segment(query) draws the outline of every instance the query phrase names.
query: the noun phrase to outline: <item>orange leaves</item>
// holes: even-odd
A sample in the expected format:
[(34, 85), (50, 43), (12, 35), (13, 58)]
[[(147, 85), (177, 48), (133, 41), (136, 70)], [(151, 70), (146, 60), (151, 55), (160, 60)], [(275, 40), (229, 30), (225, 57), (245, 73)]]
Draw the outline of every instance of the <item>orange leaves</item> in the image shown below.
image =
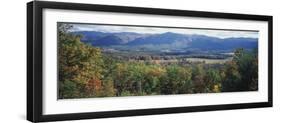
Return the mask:
[(100, 90), (102, 86), (101, 81), (102, 80), (96, 79), (91, 79), (91, 81), (90, 79), (86, 85), (86, 89), (88, 93), (96, 92)]

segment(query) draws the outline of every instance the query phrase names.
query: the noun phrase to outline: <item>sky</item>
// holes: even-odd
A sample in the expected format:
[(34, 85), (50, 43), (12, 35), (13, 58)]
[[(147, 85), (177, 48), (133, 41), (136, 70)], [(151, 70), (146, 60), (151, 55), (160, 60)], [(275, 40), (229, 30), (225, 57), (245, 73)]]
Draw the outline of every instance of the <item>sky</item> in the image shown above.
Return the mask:
[(129, 26), (104, 25), (84, 24), (71, 24), (73, 25), (73, 29), (70, 31), (90, 31), (109, 32), (131, 32), (140, 33), (157, 34), (161, 33), (170, 32), (185, 34), (192, 34), (203, 35), (221, 38), (241, 37), (254, 38), (258, 38), (258, 32), (250, 31), (239, 31), (221, 30), (201, 29), (189, 29), (169, 28), (165, 28), (149, 27)]

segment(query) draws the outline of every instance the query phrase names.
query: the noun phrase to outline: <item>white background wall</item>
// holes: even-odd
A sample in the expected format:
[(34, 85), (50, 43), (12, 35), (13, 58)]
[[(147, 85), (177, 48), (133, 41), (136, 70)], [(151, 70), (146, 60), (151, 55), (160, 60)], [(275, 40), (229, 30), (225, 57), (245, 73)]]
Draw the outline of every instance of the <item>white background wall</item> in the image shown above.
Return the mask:
[[(281, 92), (281, 79), (279, 75), (281, 72), (281, 55), (277, 53), (281, 53), (281, 37), (277, 34), (281, 32), (281, 25), (280, 3), (276, 0), (199, 0), (87, 0), (97, 4), (119, 5), (162, 8), (205, 11), (237, 13), (274, 15), (274, 35), (273, 39), (274, 64), (274, 108), (245, 109), (241, 110), (202, 112), (161, 115), (114, 118), (90, 120), (71, 121), (75, 123), (88, 123), (92, 122), (105, 123), (117, 122), (128, 123), (159, 122), (164, 123), (179, 122), (216, 123), (240, 123), (245, 122), (247, 123), (280, 122), (281, 120), (280, 116), (281, 112), (281, 98), (280, 100)], [(0, 106), (0, 122), (3, 123), (9, 122), (14, 123), (22, 123), (29, 122), (25, 120), (26, 113), (26, 3), (30, 0), (2, 0), (0, 6), (0, 54), (0, 99), (1, 97)], [(88, 1), (86, 0), (80, 0), (83, 1)]]

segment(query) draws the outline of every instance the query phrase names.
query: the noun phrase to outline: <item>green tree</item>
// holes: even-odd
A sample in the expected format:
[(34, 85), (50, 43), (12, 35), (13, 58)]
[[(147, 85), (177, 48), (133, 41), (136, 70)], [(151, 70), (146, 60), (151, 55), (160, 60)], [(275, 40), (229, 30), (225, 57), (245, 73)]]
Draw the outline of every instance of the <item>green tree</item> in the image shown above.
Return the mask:
[(183, 68), (177, 65), (169, 65), (171, 66), (167, 66), (166, 70), (166, 74), (162, 76), (161, 81), (161, 93), (166, 94), (173, 94), (182, 93), (187, 91), (189, 91), (184, 89), (189, 89), (191, 76), (191, 69), (187, 68)]
[(126, 63), (116, 63), (116, 65), (112, 72), (113, 82), (114, 80), (114, 86), (117, 90), (117, 96), (120, 96), (122, 92), (126, 90), (127, 89), (127, 85), (130, 78), (129, 79), (130, 74), (128, 70), (128, 64)]
[(145, 73), (147, 72), (147, 68), (145, 64), (143, 63), (134, 63), (130, 64), (130, 69), (129, 67), (130, 75), (130, 80), (131, 78), (130, 84), (132, 84), (136, 86), (132, 89), (135, 89), (138, 95), (145, 95), (144, 90), (143, 92), (143, 88), (145, 80)]
[(203, 65), (201, 64), (196, 65), (193, 69), (192, 76), (193, 88), (193, 92), (196, 93), (202, 93), (207, 92), (207, 87), (204, 80), (205, 76), (205, 72), (203, 68)]
[(206, 87), (207, 92), (220, 92), (221, 90), (221, 78), (219, 70), (211, 68), (209, 68), (206, 73), (205, 79)]
[(105, 79), (104, 79), (102, 83), (103, 84), (101, 90), (100, 96), (105, 97), (117, 96), (116, 95), (116, 89), (114, 87), (113, 79), (109, 77)]
[(160, 81), (161, 75), (162, 77), (165, 71), (161, 66), (157, 65), (148, 65), (146, 69), (147, 69), (145, 73), (145, 81), (143, 83), (143, 91), (147, 94), (159, 94), (160, 92)]
[(247, 51), (241, 48), (242, 49), (237, 49), (235, 52), (235, 57), (234, 55), (233, 61), (238, 65), (238, 69), (241, 75), (241, 82), (239, 85), (239, 89), (240, 91), (244, 91), (257, 90), (258, 86), (257, 87), (258, 83), (258, 59), (257, 50), (255, 49), (252, 51)]
[(257, 52), (258, 51), (254, 50), (252, 52), (244, 50), (244, 49), (241, 48), (236, 50), (232, 61), (227, 63), (224, 72), (225, 76), (223, 81), (222, 86), (223, 91), (246, 91), (257, 90), (258, 88), (258, 59)]
[(103, 62), (101, 58), (101, 53), (100, 49), (89, 46), (85, 44), (80, 41), (81, 36), (74, 35), (68, 32), (69, 29), (71, 29), (71, 25), (58, 23), (58, 27), (59, 31), (58, 41), (58, 45), (59, 49), (58, 48), (59, 76), (59, 98), (78, 98), (85, 97), (94, 96), (95, 94), (93, 90), (100, 88), (97, 83), (100, 83), (102, 67)]

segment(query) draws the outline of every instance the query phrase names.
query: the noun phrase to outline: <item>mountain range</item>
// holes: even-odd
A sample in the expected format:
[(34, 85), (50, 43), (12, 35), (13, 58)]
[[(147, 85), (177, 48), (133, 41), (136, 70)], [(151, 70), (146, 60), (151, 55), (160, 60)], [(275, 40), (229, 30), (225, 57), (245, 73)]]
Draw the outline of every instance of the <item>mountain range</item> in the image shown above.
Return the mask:
[(250, 49), (258, 47), (258, 39), (256, 38), (232, 37), (234, 38), (221, 38), (204, 35), (193, 35), (176, 33), (172, 32), (168, 32), (159, 34), (146, 34), (131, 32), (124, 32), (112, 33), (93, 31), (78, 31), (71, 33), (78, 35), (82, 35), (81, 41), (93, 46), (104, 47), (113, 46), (142, 47), (172, 49), (187, 49), (212, 50), (232, 50), (237, 48), (241, 48)]

